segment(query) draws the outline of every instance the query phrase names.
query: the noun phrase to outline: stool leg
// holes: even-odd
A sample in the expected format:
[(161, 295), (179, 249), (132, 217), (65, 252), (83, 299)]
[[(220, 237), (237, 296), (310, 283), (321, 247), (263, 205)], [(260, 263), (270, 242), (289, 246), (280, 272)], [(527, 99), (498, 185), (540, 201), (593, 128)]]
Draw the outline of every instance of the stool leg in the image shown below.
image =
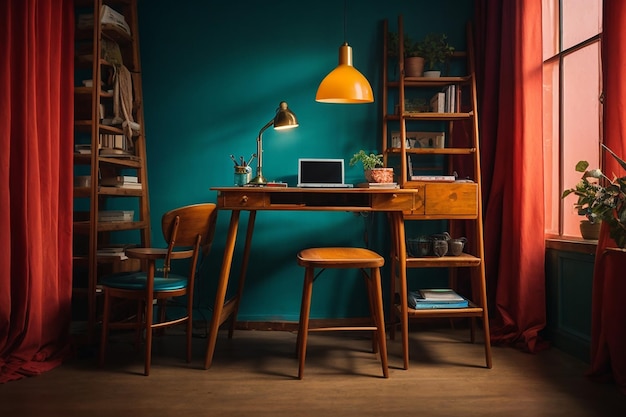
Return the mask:
[(388, 369), (386, 338), (383, 307), (381, 283), (380, 271), (379, 268), (372, 268), (370, 275), (370, 284), (372, 288), (371, 293), (373, 293), (374, 298), (371, 303), (375, 306), (375, 308), (372, 315), (376, 323), (378, 339), (378, 343), (380, 354), (383, 376), (389, 378)]
[(309, 325), (309, 319), (313, 281), (314, 279), (314, 268), (308, 267), (305, 270), (305, 275), (301, 305), (301, 309), (299, 323), (299, 327), (297, 341), (298, 356), (299, 362), (298, 379), (302, 379), (303, 377), (308, 331)]
[[(368, 293), (368, 299), (370, 315), (372, 319), (371, 326), (376, 326), (376, 322), (374, 318), (375, 310), (375, 305), (373, 302), (375, 295), (373, 292), (373, 286), (370, 277), (365, 270), (366, 269), (361, 269), (362, 274), (365, 282)], [(378, 353), (378, 341), (377, 332), (374, 330), (372, 333), (372, 353)]]

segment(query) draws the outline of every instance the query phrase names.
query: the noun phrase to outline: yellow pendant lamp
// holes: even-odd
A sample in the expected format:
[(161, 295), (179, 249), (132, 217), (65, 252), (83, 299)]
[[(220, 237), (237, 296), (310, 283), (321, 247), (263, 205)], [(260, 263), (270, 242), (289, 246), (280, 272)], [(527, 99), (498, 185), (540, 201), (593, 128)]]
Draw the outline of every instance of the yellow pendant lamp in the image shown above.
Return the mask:
[[(346, 104), (370, 103), (374, 101), (372, 89), (367, 79), (353, 66), (352, 49), (345, 41), (339, 48), (339, 65), (323, 79), (318, 88), (316, 95), (316, 101), (325, 103)], [(346, 3), (344, 0), (344, 39), (346, 30)]]

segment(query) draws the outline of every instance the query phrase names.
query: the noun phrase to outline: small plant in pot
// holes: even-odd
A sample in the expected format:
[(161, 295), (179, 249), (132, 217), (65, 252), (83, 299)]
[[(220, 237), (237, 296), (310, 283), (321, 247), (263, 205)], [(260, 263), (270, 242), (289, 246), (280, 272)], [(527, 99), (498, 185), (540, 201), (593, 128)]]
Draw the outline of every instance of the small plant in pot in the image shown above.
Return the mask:
[(361, 149), (359, 152), (354, 154), (350, 160), (348, 165), (353, 166), (360, 162), (362, 163), (366, 180), (370, 183), (393, 183), (393, 168), (387, 168), (383, 166), (383, 154), (368, 153)]
[[(576, 163), (575, 171), (583, 173), (580, 181), (573, 187), (563, 191), (561, 198), (564, 198), (571, 194), (575, 194), (578, 198), (575, 204), (578, 214), (585, 216), (589, 221), (581, 221), (581, 232), (584, 238), (597, 239), (598, 235), (586, 236), (584, 234), (590, 223), (599, 229), (598, 222), (608, 223), (610, 237), (614, 240), (619, 248), (626, 248), (626, 177), (616, 177), (612, 179), (603, 174), (600, 169), (589, 169), (589, 163), (583, 160)], [(622, 168), (626, 170), (626, 162), (602, 143), (602, 147), (614, 157)]]
[[(405, 34), (404, 36), (403, 49), (405, 77), (422, 77), (425, 59), (419, 54), (418, 47), (418, 43), (411, 40), (409, 36)], [(398, 49), (398, 41), (399, 37), (397, 33), (389, 32), (388, 35), (388, 55), (392, 57), (398, 57), (399, 54)]]
[(430, 33), (421, 41), (417, 42), (416, 47), (415, 45), (416, 54), (423, 57), (425, 61), (424, 70), (425, 68), (424, 76), (440, 76), (441, 70), (448, 61), (454, 52), (455, 48), (449, 45), (447, 35), (442, 33)]

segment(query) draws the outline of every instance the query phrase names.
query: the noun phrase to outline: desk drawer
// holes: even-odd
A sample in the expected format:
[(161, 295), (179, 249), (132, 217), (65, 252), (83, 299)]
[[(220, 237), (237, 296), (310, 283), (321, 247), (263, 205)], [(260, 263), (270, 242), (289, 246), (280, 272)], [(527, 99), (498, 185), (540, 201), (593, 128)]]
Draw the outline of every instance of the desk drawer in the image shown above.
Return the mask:
[(225, 193), (219, 193), (217, 201), (218, 208), (223, 209), (235, 209), (258, 208), (262, 208), (269, 205), (269, 197), (263, 193), (250, 193), (245, 190)]
[(424, 200), (425, 212), (426, 216), (453, 216), (457, 215), (464, 216), (472, 216), (474, 217), (478, 215), (478, 187), (476, 183), (438, 183), (434, 184), (425, 184)]
[(399, 210), (404, 211), (409, 211), (414, 209), (416, 199), (417, 200), (421, 200), (421, 196), (419, 199), (416, 194), (396, 193), (388, 193), (384, 194), (372, 194), (372, 210), (385, 210), (392, 209), (395, 211)]

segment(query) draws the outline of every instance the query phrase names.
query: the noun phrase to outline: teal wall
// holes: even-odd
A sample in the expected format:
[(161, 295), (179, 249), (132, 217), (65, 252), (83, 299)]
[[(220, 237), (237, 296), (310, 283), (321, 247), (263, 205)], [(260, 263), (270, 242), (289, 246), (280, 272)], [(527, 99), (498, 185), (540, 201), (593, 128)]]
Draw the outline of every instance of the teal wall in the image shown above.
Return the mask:
[[(352, 0), (348, 2), (346, 39), (353, 48), (354, 64), (369, 80), (374, 90), (375, 103), (362, 105), (334, 105), (317, 103), (314, 99), (318, 84), (337, 64), (338, 48), (344, 40), (344, 3), (336, 0), (272, 1), (222, 1), (188, 0), (176, 2), (160, 0), (139, 0), (139, 16), (145, 123), (147, 140), (148, 174), (154, 245), (162, 245), (159, 219), (166, 210), (186, 204), (216, 201), (216, 194), (209, 187), (233, 185), (233, 164), (228, 155), (249, 157), (256, 149), (256, 137), (261, 127), (271, 119), (279, 102), (285, 100), (299, 118), (300, 128), (285, 132), (267, 130), (264, 134), (264, 174), (268, 179), (285, 181), (294, 186), (298, 157), (338, 157), (348, 159), (360, 149), (375, 150), (379, 148), (381, 121), (382, 20), (387, 19), (395, 31), (398, 14), (404, 15), (405, 31), (418, 38), (432, 31), (446, 31), (452, 45), (465, 50), (465, 23), (472, 18), (473, 2), (466, 0), (413, 1), (399, 0)], [(316, 245), (341, 245), (368, 246), (387, 254), (385, 218), (379, 215), (364, 217), (348, 213), (324, 213), (260, 212), (257, 219), (249, 272), (238, 320), (298, 320), (303, 271), (295, 263), (298, 249)], [(355, 273), (343, 271), (342, 281), (319, 279), (314, 290), (312, 316), (359, 316), (368, 312), (360, 277)], [(203, 265), (196, 304), (200, 307), (212, 306), (229, 217), (226, 211), (219, 215), (217, 233), (212, 255)], [(362, 177), (362, 168), (346, 166), (347, 182), (359, 182)], [(242, 254), (239, 246), (233, 269), (233, 278), (238, 276), (237, 256)], [(432, 275), (442, 271), (427, 271)]]

